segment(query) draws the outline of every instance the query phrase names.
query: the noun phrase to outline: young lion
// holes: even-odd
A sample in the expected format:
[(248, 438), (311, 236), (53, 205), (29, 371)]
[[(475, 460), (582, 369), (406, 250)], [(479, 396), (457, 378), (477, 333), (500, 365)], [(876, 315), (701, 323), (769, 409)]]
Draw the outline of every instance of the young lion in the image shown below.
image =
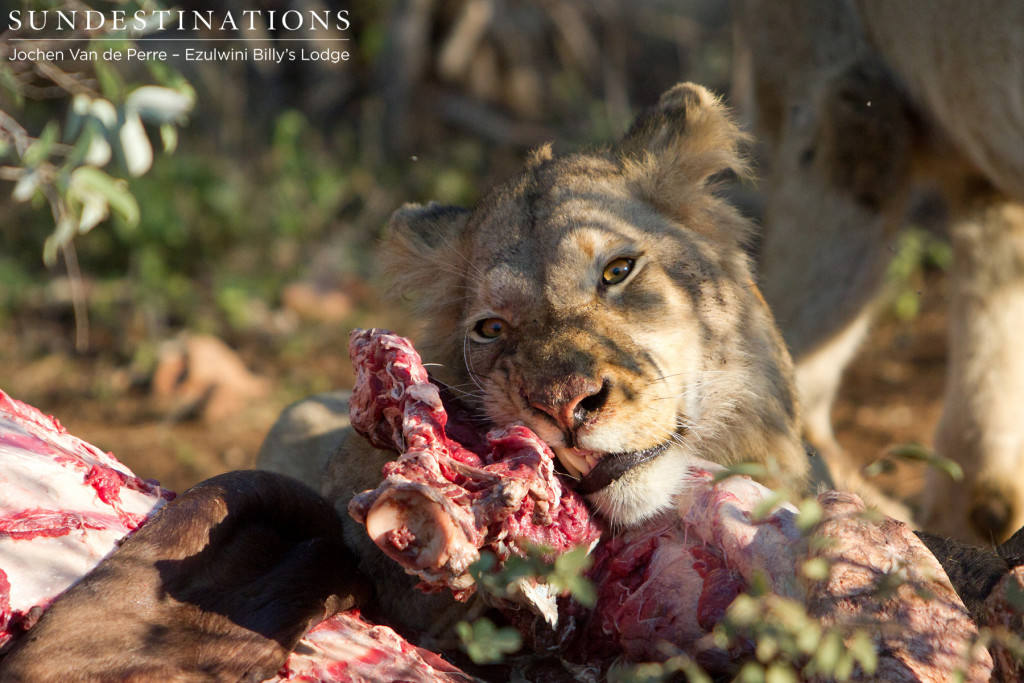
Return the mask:
[[(802, 444), (790, 359), (755, 283), (742, 245), (752, 225), (713, 192), (709, 181), (722, 171), (745, 169), (736, 147), (744, 138), (720, 102), (699, 85), (680, 84), (663, 95), (658, 105), (641, 115), (621, 142), (607, 150), (554, 157), (549, 146), (534, 152), (522, 173), (488, 194), (473, 211), (438, 204), (405, 206), (392, 216), (385, 256), (398, 293), (414, 295), (426, 327), (418, 343), (425, 360), (440, 364), (437, 374), (494, 425), (523, 422), (550, 445), (595, 510), (614, 526), (634, 525), (666, 509), (684, 484), (685, 465), (693, 454), (722, 464), (755, 460), (768, 466), (770, 484), (802, 490), (810, 467)], [(335, 415), (341, 404), (322, 396), (290, 409), (271, 433), (261, 455), (260, 466), (307, 478), (344, 512), (351, 494), (378, 484), (382, 464), (395, 454), (375, 450), (354, 434), (325, 436), (316, 414)], [(437, 615), (409, 601), (406, 578), (352, 522), (348, 539), (377, 585), (387, 616), (414, 626), (427, 626)], [(328, 459), (323, 448), (340, 437), (345, 443)], [(321, 485), (319, 468), (327, 461)]]

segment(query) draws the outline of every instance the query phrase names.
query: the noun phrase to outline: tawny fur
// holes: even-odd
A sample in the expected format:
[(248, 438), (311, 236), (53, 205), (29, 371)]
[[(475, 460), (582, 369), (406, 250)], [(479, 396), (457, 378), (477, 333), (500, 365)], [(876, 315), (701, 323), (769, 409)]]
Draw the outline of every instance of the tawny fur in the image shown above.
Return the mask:
[(980, 541), (1001, 537), (1024, 524), (1024, 423), (1024, 359), (1019, 341), (1024, 324), (1024, 167), (1024, 48), (1024, 4), (1010, 0), (938, 0), (924, 5), (884, 0), (797, 0), (789, 2), (745, 0), (735, 3), (737, 94), (765, 146), (765, 233), (759, 266), (763, 290), (795, 358), (796, 374), (810, 440), (821, 450), (846, 486), (860, 478), (833, 438), (829, 415), (841, 373), (867, 330), (896, 235), (913, 200), (924, 192), (937, 193), (946, 201), (955, 259), (951, 275), (950, 350), (944, 413), (934, 442), (938, 454), (958, 460), (967, 475), (959, 486), (939, 471), (930, 472), (922, 518), (923, 525), (950, 536), (970, 537), (969, 517)]

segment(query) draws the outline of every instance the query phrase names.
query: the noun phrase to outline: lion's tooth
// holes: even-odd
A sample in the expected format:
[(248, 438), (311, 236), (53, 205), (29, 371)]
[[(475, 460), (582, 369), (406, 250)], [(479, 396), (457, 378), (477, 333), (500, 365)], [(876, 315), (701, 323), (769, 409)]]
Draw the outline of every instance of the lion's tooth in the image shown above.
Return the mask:
[(591, 471), (592, 467), (587, 461), (573, 450), (568, 448), (559, 447), (553, 449), (556, 455), (565, 467), (571, 476), (578, 478), (587, 474)]

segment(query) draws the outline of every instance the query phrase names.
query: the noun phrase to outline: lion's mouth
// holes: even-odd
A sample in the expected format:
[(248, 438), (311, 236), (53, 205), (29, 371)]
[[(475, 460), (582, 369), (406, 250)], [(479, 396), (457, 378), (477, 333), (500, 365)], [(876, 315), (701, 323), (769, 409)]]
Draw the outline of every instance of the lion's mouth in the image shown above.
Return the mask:
[(553, 448), (554, 453), (570, 475), (579, 480), (578, 491), (585, 494), (596, 492), (615, 481), (629, 470), (662, 454), (668, 449), (670, 443), (666, 442), (646, 449), (629, 452), (602, 454), (597, 452), (561, 447)]

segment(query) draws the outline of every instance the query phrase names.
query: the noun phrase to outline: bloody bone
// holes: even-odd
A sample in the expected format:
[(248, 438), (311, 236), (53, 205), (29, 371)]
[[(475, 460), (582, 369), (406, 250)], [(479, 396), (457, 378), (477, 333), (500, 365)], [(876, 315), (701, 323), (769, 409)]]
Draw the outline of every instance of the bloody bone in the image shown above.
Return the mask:
[(447, 587), (464, 600), (475, 588), (467, 569), (486, 547), (502, 559), (514, 552), (523, 554), (530, 543), (560, 554), (578, 545), (594, 543), (601, 532), (578, 495), (563, 486), (555, 476), (552, 452), (536, 435), (519, 424), (490, 431), (485, 438), (462, 445), (445, 433), (449, 420), (438, 386), (431, 382), (409, 340), (378, 330), (355, 330), (350, 343), (350, 356), (358, 374), (350, 406), (353, 427), (377, 447), (399, 451), (401, 457), (385, 466), (383, 483), (375, 489), (355, 496), (348, 507), (353, 518), (366, 525), (369, 535), (383, 551), (421, 578), (421, 589), (431, 591)]

